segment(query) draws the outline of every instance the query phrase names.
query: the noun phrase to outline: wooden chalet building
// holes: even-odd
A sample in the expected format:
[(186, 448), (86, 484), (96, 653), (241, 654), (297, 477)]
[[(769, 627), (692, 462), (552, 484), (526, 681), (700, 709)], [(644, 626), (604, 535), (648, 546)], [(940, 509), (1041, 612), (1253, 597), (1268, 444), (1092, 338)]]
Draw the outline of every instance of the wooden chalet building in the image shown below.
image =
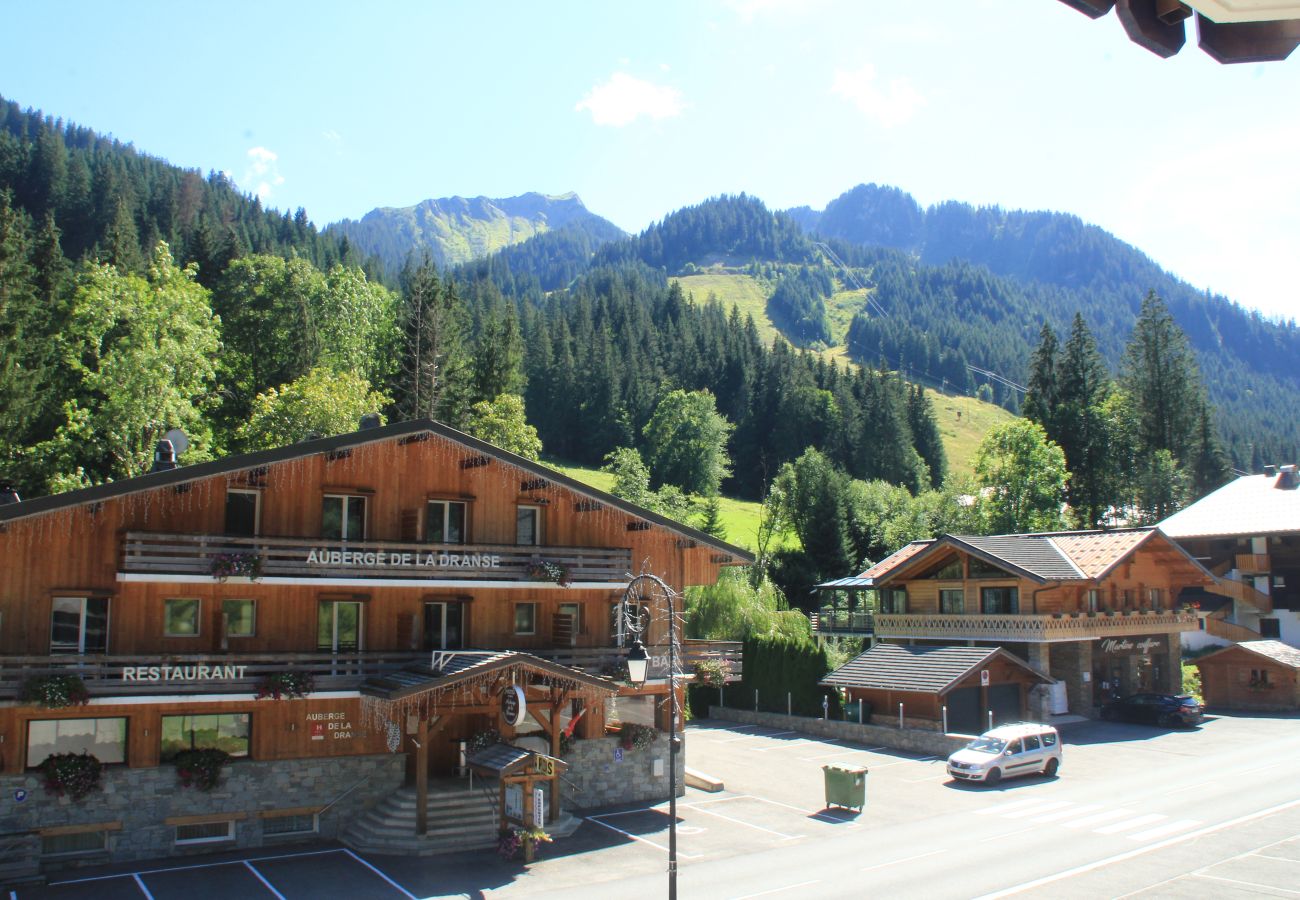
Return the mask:
[(1198, 628), (1197, 613), (1180, 608), (1177, 598), (1185, 587), (1213, 588), (1216, 578), (1156, 528), (1105, 531), (979, 536), (946, 535), (934, 540), (913, 542), (859, 576), (826, 583), (818, 587), (832, 598), (824, 602), (819, 619), (824, 634), (847, 622), (853, 633), (868, 632), (872, 640), (923, 646), (1002, 647), (1059, 684), (1033, 689), (1026, 708), (1011, 700), (1014, 686), (1009, 681), (1002, 709), (996, 684), (978, 713), (982, 723), (992, 708), (999, 707), (998, 722), (1026, 714), (1037, 720), (1068, 711), (1087, 714), (1109, 697), (1145, 690), (1177, 692), (1181, 684), (1180, 633)]
[(1277, 640), (1253, 640), (1227, 646), (1197, 659), (1194, 663), (1200, 672), (1205, 705), (1218, 709), (1289, 712), (1300, 711), (1300, 649)]
[[(164, 462), (148, 475), (54, 496), (0, 503), (0, 788), (6, 799), (0, 827), (23, 852), (50, 865), (80, 860), (130, 859), (323, 835), (376, 849), (432, 852), (440, 777), (468, 778), (475, 745), (493, 732), (533, 753), (501, 762), (501, 774), (542, 783), (551, 820), (561, 804), (561, 744), (582, 737), (566, 778), (584, 789), (579, 805), (667, 797), (666, 740), (657, 741), (657, 761), (613, 753), (606, 731), (611, 719), (667, 727), (665, 672), (640, 691), (614, 680), (624, 655), (615, 613), (633, 574), (652, 572), (674, 589), (715, 582), (721, 567), (752, 562), (747, 552), (434, 422), (426, 420), (366, 428), (353, 433), (181, 468)], [(98, 789), (76, 800), (46, 792), (39, 767), (52, 754), (88, 752), (105, 764)], [(369, 846), (356, 825), (395, 795), (417, 789), (426, 802), (393, 803), (394, 815), (428, 835), (413, 843)], [(181, 787), (177, 755), (205, 747), (230, 754), (215, 791)], [(651, 647), (666, 643), (665, 619), (647, 610)], [(687, 660), (709, 649), (686, 643)]]

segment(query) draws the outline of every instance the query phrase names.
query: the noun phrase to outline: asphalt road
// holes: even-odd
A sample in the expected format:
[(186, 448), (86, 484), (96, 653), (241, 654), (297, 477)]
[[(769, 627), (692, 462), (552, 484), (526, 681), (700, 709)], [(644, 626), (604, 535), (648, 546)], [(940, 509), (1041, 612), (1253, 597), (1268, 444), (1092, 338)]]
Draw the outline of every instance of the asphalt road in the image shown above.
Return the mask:
[[(1059, 778), (1028, 777), (990, 788), (949, 782), (940, 759), (712, 720), (692, 723), (686, 735), (690, 765), (724, 779), (727, 790), (717, 795), (690, 790), (679, 802), (679, 894), (683, 899), (860, 897), (975, 898), (1214, 897), (1300, 896), (1300, 781), (1294, 770), (1300, 757), (1300, 718), (1212, 717), (1197, 729), (1172, 731), (1136, 725), (1089, 723), (1064, 727), (1064, 759)], [(20, 900), (32, 898), (206, 897), (361, 898), (649, 898), (666, 896), (667, 803), (608, 811), (590, 816), (573, 836), (545, 847), (545, 857), (526, 869), (486, 853), (435, 859), (361, 857), (334, 846), (161, 862), (152, 867), (66, 874), (69, 883), (18, 892)], [(842, 762), (868, 767), (867, 804), (861, 814), (824, 808), (822, 764)]]

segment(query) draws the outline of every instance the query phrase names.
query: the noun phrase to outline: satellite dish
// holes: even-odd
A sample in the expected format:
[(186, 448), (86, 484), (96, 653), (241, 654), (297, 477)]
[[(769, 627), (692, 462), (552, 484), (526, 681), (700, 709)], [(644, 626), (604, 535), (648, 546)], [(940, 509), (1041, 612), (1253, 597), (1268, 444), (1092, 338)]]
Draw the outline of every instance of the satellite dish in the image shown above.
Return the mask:
[(176, 455), (178, 456), (184, 453), (189, 447), (189, 442), (187, 437), (181, 429), (177, 428), (173, 428), (164, 435), (165, 439), (171, 442)]

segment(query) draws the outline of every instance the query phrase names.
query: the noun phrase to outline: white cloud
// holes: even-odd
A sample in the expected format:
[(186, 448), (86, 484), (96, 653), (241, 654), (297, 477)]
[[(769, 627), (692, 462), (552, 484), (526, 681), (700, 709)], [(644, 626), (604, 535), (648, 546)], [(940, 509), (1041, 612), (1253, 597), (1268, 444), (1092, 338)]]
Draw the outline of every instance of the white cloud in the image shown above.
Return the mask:
[(339, 144), (342, 140), (341, 136), (336, 130), (331, 129), (322, 132), (322, 137), (328, 142), (335, 145)]
[(258, 146), (247, 150), (248, 165), (242, 182), (247, 189), (250, 185), (254, 194), (265, 204), (275, 188), (283, 184), (285, 180), (278, 170), (278, 154), (264, 147)]
[(805, 14), (811, 11), (810, 7), (817, 7), (823, 4), (810, 0), (725, 0), (725, 5), (729, 8), (744, 22), (748, 24), (758, 18), (775, 14)]
[(891, 79), (887, 86), (880, 83), (874, 65), (866, 63), (855, 71), (837, 70), (831, 88), (832, 93), (840, 96), (852, 103), (866, 116), (886, 128), (891, 128), (909, 120), (926, 101), (907, 79), (899, 77)]
[(592, 88), (575, 107), (576, 111), (589, 111), (595, 124), (622, 127), (644, 116), (653, 119), (664, 119), (679, 116), (685, 107), (681, 94), (677, 89), (643, 80), (619, 72), (612, 75), (607, 81)]

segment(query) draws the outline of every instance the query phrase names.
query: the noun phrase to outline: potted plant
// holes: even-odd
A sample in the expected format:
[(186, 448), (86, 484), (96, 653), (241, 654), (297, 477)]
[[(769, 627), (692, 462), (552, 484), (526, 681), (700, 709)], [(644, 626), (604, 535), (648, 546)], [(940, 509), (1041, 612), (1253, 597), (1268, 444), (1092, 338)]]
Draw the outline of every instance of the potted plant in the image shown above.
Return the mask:
[(223, 582), (232, 577), (244, 577), (254, 580), (260, 577), (262, 568), (262, 559), (259, 554), (250, 552), (219, 553), (212, 557), (210, 571), (214, 578)]
[(257, 688), (257, 699), (271, 698), (276, 700), (285, 699), (297, 699), (305, 697), (314, 691), (314, 677), (310, 672), (294, 671), (285, 671), (264, 675)]
[(652, 745), (658, 739), (659, 731), (653, 727), (637, 723), (623, 723), (620, 728), (620, 744), (625, 751), (645, 749)]
[(73, 801), (79, 800), (94, 790), (98, 788), (102, 770), (102, 764), (95, 756), (85, 753), (62, 753), (49, 755), (37, 768), (45, 779), (45, 787), (48, 792), (61, 796), (66, 795)]
[(711, 686), (717, 688), (722, 688), (730, 671), (728, 661), (720, 659), (703, 659), (696, 663), (694, 669), (695, 679), (697, 683)]
[(525, 861), (531, 861), (542, 843), (548, 843), (552, 841), (551, 836), (541, 828), (530, 828), (516, 827), (510, 829), (501, 836), (498, 846), (498, 853), (504, 858), (510, 860), (518, 859), (522, 855)]
[(471, 737), (467, 743), (467, 752), (472, 754), (482, 750), (494, 744), (502, 742), (501, 734), (494, 729), (487, 729), (476, 733)]
[(527, 570), (528, 577), (532, 580), (545, 581), (553, 581), (561, 587), (568, 587), (571, 583), (571, 573), (569, 567), (561, 562), (549, 560), (534, 559), (530, 563)]
[(77, 675), (68, 673), (35, 676), (24, 682), (20, 694), (21, 702), (28, 705), (36, 705), (51, 709), (62, 708), (77, 705), (85, 705), (89, 700), (89, 693), (82, 679)]
[(213, 790), (219, 782), (222, 767), (229, 761), (230, 757), (227, 752), (214, 748), (189, 749), (177, 753), (173, 761), (176, 767), (178, 776), (183, 787), (194, 787), (205, 792)]

